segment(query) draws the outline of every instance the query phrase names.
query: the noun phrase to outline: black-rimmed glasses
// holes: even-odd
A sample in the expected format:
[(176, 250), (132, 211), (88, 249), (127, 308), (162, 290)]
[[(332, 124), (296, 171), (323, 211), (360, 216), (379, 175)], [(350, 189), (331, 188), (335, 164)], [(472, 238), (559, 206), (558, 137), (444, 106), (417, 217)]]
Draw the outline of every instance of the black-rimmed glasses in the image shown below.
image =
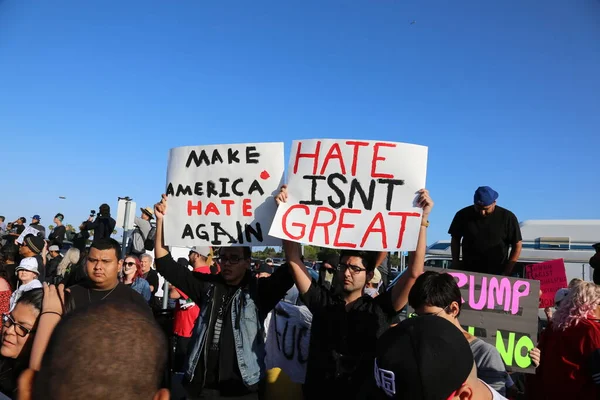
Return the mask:
[(352, 265), (348, 264), (340, 263), (337, 268), (337, 271), (341, 272), (345, 272), (346, 269), (350, 269), (351, 273), (355, 275), (361, 273), (359, 272), (367, 271), (367, 269)]
[(9, 328), (12, 326), (16, 327), (15, 328), (15, 332), (18, 336), (23, 337), (27, 336), (28, 335), (35, 330), (27, 328), (26, 327), (16, 322), (10, 314), (3, 314), (2, 319), (4, 328)]

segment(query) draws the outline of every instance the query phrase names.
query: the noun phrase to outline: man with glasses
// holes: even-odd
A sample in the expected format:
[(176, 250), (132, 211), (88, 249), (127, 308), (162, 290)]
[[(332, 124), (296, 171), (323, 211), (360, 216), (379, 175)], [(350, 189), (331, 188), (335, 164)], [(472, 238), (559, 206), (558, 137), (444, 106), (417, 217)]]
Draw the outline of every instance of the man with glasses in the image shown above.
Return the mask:
[[(365, 286), (373, 278), (375, 269), (386, 253), (355, 250), (345, 250), (341, 252), (337, 273), (343, 289), (341, 294), (327, 289), (312, 280), (306, 266), (301, 262), (300, 244), (284, 240), (283, 245), (288, 264), (303, 302), (313, 314), (309, 352), (304, 392), (304, 398), (309, 399), (325, 398), (354, 399), (372, 373), (377, 338), (390, 327), (392, 318), (406, 305), (410, 289), (419, 275), (423, 272), (426, 248), (426, 230), (429, 225), (428, 218), (433, 206), (428, 190), (422, 189), (419, 194), (418, 205), (423, 208), (421, 225), (416, 252), (410, 257), (411, 262), (407, 270), (392, 289), (374, 298), (365, 294)], [(278, 204), (287, 201), (287, 188), (284, 186), (276, 199)]]
[[(451, 248), (453, 268), (466, 271), (510, 276), (519, 258), (522, 246), (522, 239), (520, 227), (516, 217), (511, 211), (496, 205), (498, 193), (488, 186), (482, 186), (477, 189), (474, 195), (474, 204), (466, 207), (456, 213), (448, 232), (452, 237)], [(509, 256), (508, 251), (509, 245), (511, 249)], [(462, 263), (461, 260), (461, 246), (462, 248)]]
[(268, 278), (256, 279), (251, 275), (251, 247), (221, 247), (217, 256), (222, 270), (217, 276), (193, 272), (178, 264), (163, 243), (163, 219), (167, 209), (167, 198), (164, 194), (161, 201), (155, 205), (155, 215), (157, 222), (155, 249), (157, 271), (199, 306), (202, 311), (195, 325), (189, 347), (184, 383), (189, 399), (203, 398), (258, 399), (259, 384), (265, 376), (264, 318), (294, 284), (287, 268), (280, 268)]

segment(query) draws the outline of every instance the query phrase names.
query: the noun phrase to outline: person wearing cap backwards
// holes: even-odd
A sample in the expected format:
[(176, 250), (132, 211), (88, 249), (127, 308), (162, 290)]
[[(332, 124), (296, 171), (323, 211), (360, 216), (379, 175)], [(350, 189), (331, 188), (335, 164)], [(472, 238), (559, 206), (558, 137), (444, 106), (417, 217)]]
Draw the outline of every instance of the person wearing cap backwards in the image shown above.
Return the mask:
[(46, 230), (44, 226), (40, 224), (41, 218), (40, 216), (36, 214), (32, 217), (32, 221), (30, 225), (29, 226), (39, 231), (42, 238), (45, 238), (46, 234)]
[(444, 400), (507, 400), (505, 398), (477, 377), (477, 370), (470, 347), (461, 332), (450, 321), (434, 316), (423, 316), (408, 319), (383, 334), (376, 344), (376, 357), (373, 367), (373, 372), (376, 390), (366, 390), (358, 395), (358, 399)]
[(64, 215), (60, 213), (55, 215), (54, 220), (55, 226), (47, 238), (50, 240), (50, 245), (56, 245), (59, 249), (62, 248), (65, 239), (66, 233), (66, 228), (63, 224), (64, 219)]
[(241, 247), (220, 247), (219, 254), (221, 272), (217, 275), (195, 273), (181, 267), (172, 257), (163, 240), (163, 223), (167, 208), (167, 196), (163, 194), (160, 202), (155, 205), (156, 230), (155, 245), (156, 263), (158, 272), (201, 307), (201, 313), (195, 326), (189, 348), (184, 383), (189, 399), (202, 398), (259, 399), (259, 386), (266, 374), (265, 362), (264, 321), (266, 316), (294, 284), (287, 268), (278, 268), (269, 278), (253, 279), (251, 269), (251, 248), (247, 246)]
[[(418, 277), (423, 273), (426, 248), (426, 230), (429, 225), (428, 218), (433, 206), (433, 202), (427, 190), (421, 189), (418, 195), (417, 203), (423, 210), (416, 251), (411, 257), (407, 270), (397, 282), (392, 289), (374, 298), (364, 293), (367, 283), (373, 278), (375, 269), (386, 252), (351, 250), (342, 250), (337, 271), (341, 292), (328, 290), (312, 279), (305, 265), (301, 261), (300, 244), (283, 239), (283, 245), (289, 267), (303, 302), (313, 314), (309, 351), (304, 389), (304, 399), (329, 398), (354, 398), (372, 371), (376, 339), (389, 328), (393, 318), (405, 307), (410, 289)], [(287, 201), (287, 187), (283, 186), (276, 198), (278, 205)]]
[[(466, 207), (456, 213), (449, 230), (451, 236), (452, 268), (467, 271), (510, 276), (520, 255), (522, 244), (521, 230), (516, 216), (510, 211), (497, 205), (498, 193), (488, 186), (482, 186), (477, 189), (474, 195), (474, 205)], [(511, 248), (510, 255), (507, 254), (509, 245)], [(460, 262), (461, 248), (462, 246), (462, 263)]]
[(45, 249), (46, 243), (41, 237), (30, 234), (23, 239), (23, 243), (19, 245), (19, 253), (21, 257), (25, 258), (30, 257), (34, 257), (37, 261), (38, 275), (37, 279), (44, 283), (45, 277), (45, 268), (46, 258)]
[(153, 210), (149, 207), (144, 208), (140, 208), (141, 212), (141, 217), (136, 216), (134, 220), (136, 227), (132, 234), (127, 253), (138, 257), (145, 253), (145, 242), (152, 228), (150, 221), (153, 219)]

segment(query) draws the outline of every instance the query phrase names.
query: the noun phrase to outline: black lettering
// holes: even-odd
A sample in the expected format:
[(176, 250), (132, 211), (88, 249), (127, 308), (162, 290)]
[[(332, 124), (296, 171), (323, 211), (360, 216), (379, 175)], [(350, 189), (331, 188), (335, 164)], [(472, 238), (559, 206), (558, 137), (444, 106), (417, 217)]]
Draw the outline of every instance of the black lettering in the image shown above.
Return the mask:
[(223, 198), (224, 197), (229, 197), (231, 196), (229, 192), (228, 194), (227, 188), (227, 184), (229, 181), (229, 179), (227, 178), (221, 178), (219, 179), (222, 184), (222, 189), (220, 195), (219, 193), (219, 197)]
[(214, 235), (214, 239), (210, 242), (214, 245), (221, 245), (221, 239), (220, 241), (219, 236), (227, 236), (229, 239), (228, 243), (233, 244), (237, 243), (237, 242), (233, 236), (232, 236), (226, 231), (221, 227), (221, 223), (219, 222), (211, 222), (211, 226), (213, 227)]
[(203, 162), (208, 166), (210, 165), (210, 162), (206, 153), (205, 150), (202, 150), (199, 157), (193, 149), (190, 153), (190, 154), (186, 163), (186, 168), (189, 168), (192, 162), (194, 162), (196, 166), (196, 167), (200, 167)]
[(263, 242), (263, 236), (261, 226), (259, 222), (257, 222), (256, 225), (256, 229), (255, 229), (249, 224), (245, 224), (245, 230), (246, 242), (251, 242), (252, 240), (252, 236), (254, 236), (259, 242)]
[(212, 164), (215, 164), (218, 160), (222, 165), (223, 161), (223, 160), (217, 148), (213, 150), (212, 159)]
[(404, 185), (405, 181), (404, 180), (390, 179), (378, 179), (378, 183), (383, 184), (387, 184), (386, 207), (386, 211), (391, 211), (391, 205), (393, 198), (393, 191), (395, 186), (397, 185), (399, 186)]
[(203, 188), (203, 183), (201, 182), (196, 182), (194, 190), (194, 194), (197, 196), (202, 196), (204, 195)]
[(373, 206), (374, 197), (376, 184), (375, 180), (371, 179), (369, 189), (368, 198), (360, 183), (356, 178), (351, 181), (350, 187), (348, 207), (352, 209), (353, 208), (354, 200), (357, 192), (362, 200), (363, 206), (366, 210), (372, 210)]
[(327, 181), (330, 188), (338, 195), (339, 201), (334, 201), (332, 196), (328, 196), (328, 202), (331, 207), (335, 209), (339, 209), (344, 205), (346, 200), (344, 192), (335, 184), (334, 179), (339, 179), (345, 184), (347, 184), (347, 179), (343, 174), (339, 173), (335, 173), (328, 176)]
[(246, 163), (249, 164), (258, 164), (259, 162), (258, 157), (260, 157), (260, 153), (256, 152), (256, 147), (254, 146), (248, 146), (246, 149)]
[(192, 194), (192, 190), (190, 186), (184, 186), (180, 184), (179, 183), (176, 195), (176, 197), (179, 197), (181, 194), (191, 196)]
[(248, 195), (251, 195), (254, 191), (258, 191), (260, 195), (264, 195), (264, 191), (261, 186), (260, 183), (256, 180), (254, 180), (250, 187), (248, 191)]
[(169, 182), (169, 183), (166, 190), (166, 195), (169, 196), (173, 196), (174, 194), (173, 184)]
[(207, 197), (209, 198), (212, 196), (218, 196), (218, 192), (215, 187), (216, 187), (215, 182), (213, 181), (208, 181), (206, 190), (207, 192)]
[(244, 179), (240, 178), (236, 180), (235, 180), (232, 185), (232, 190), (233, 194), (240, 197), (244, 195), (243, 192), (239, 191), (237, 188), (239, 184), (243, 182), (243, 180)]
[(193, 238), (194, 240), (193, 231), (190, 225), (188, 224), (185, 225), (184, 230), (181, 239), (183, 239), (189, 236), (192, 240)]
[(303, 178), (304, 179), (312, 180), (311, 189), (311, 199), (309, 200), (302, 200), (298, 203), (300, 204), (311, 205), (322, 205), (324, 201), (318, 200), (316, 199), (317, 181), (318, 180), (326, 180), (326, 176), (312, 175), (307, 175), (303, 176)]
[(228, 164), (237, 163), (241, 162), (240, 161), (238, 157), (239, 151), (237, 150), (233, 151), (230, 147), (228, 150)]
[(196, 232), (197, 238), (202, 240), (209, 241), (210, 239), (208, 232), (204, 230), (200, 230), (206, 226), (205, 224), (199, 224), (196, 228)]
[(236, 223), (237, 237), (238, 243), (243, 244), (243, 232), (241, 224), (238, 220)]

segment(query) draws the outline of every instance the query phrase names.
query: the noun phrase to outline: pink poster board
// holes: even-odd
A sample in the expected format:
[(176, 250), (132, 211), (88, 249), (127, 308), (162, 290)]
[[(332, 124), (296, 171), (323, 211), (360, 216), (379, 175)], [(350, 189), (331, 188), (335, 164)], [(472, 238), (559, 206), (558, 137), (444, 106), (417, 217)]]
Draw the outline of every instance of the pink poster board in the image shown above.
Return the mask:
[(557, 291), (568, 286), (566, 276), (564, 261), (563, 259), (558, 259), (535, 264), (527, 265), (525, 269), (526, 277), (528, 279), (540, 281), (540, 290), (542, 291), (542, 295), (540, 298), (540, 308), (552, 307), (554, 304), (554, 298)]

